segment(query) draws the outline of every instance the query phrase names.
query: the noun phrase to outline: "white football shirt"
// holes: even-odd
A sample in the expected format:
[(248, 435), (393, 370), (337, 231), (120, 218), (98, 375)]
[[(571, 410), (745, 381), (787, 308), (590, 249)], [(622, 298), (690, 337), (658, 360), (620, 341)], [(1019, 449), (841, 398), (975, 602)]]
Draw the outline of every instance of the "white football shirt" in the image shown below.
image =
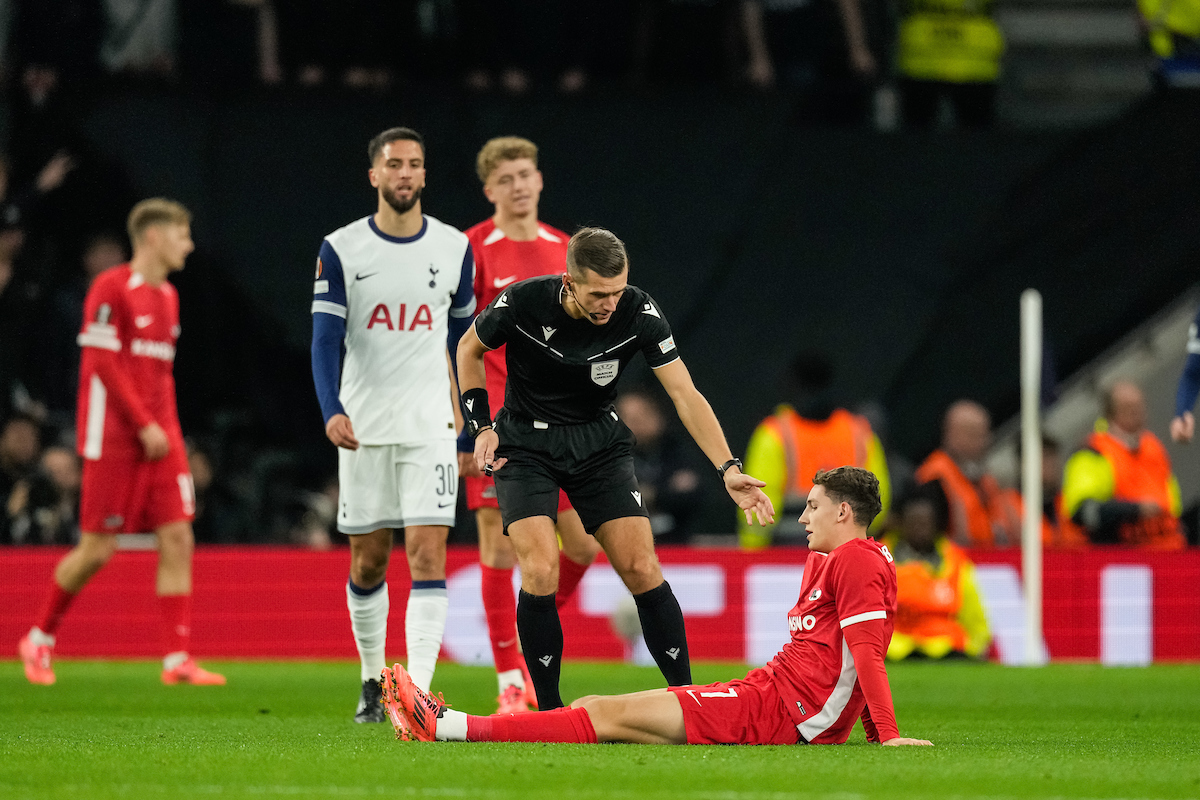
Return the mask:
[(420, 233), (408, 239), (390, 236), (377, 229), (372, 216), (360, 219), (326, 236), (317, 263), (312, 312), (339, 316), (346, 320), (345, 351), (338, 397), (352, 422), (357, 439), (364, 445), (397, 444), (455, 438), (447, 360), (448, 317), (469, 318), (475, 311), (473, 258), (467, 237), (461, 231), (426, 215)]

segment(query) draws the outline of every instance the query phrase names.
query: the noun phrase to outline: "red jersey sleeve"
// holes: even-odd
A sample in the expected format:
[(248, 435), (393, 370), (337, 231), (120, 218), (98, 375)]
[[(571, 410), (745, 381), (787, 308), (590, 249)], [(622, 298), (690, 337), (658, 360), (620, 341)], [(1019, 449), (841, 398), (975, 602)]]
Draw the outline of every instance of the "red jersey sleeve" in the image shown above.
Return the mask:
[(885, 623), (881, 620), (869, 620), (846, 627), (842, 632), (850, 650), (866, 704), (862, 718), (868, 741), (880, 742), (899, 736), (890, 689), (884, 663), (888, 637)]
[(132, 420), (139, 429), (155, 421), (137, 392), (134, 383), (119, 354), (130, 346), (130, 318), (119, 283), (102, 277), (93, 284), (86, 297), (83, 324), (77, 341), (87, 354), (87, 362), (110, 391), (113, 399), (122, 413)]
[(847, 549), (836, 565), (836, 608), (844, 639), (851, 653), (866, 704), (862, 717), (868, 740), (878, 742), (899, 736), (884, 661), (893, 626), (889, 618), (895, 608), (895, 587), (894, 566), (882, 550), (871, 544)]

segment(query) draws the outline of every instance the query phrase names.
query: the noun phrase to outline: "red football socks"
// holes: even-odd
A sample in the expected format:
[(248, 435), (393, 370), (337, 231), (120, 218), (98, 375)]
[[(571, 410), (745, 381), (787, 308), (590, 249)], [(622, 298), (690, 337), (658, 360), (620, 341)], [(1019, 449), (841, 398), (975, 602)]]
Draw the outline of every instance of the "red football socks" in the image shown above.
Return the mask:
[(587, 711), (583, 708), (562, 708), (551, 711), (523, 714), (484, 717), (467, 716), (467, 740), (475, 742), (494, 741), (559, 743), (597, 743), (598, 739)]
[(61, 622), (63, 616), (75, 598), (77, 594), (68, 592), (61, 587), (56, 581), (51, 581), (51, 589), (40, 614), (37, 626), (44, 634), (54, 635)]
[(187, 652), (189, 648), (191, 613), (191, 595), (166, 595), (158, 597), (160, 611), (162, 640), (165, 653)]
[(566, 554), (560, 551), (559, 579), (555, 602), (557, 608), (561, 608), (574, 593), (578, 586), (589, 565), (577, 563), (566, 556)]
[(524, 659), (519, 649), (516, 622), (516, 604), (512, 584), (512, 569), (498, 569), (481, 564), (481, 591), (496, 670), (498, 673), (521, 669), (524, 665)]

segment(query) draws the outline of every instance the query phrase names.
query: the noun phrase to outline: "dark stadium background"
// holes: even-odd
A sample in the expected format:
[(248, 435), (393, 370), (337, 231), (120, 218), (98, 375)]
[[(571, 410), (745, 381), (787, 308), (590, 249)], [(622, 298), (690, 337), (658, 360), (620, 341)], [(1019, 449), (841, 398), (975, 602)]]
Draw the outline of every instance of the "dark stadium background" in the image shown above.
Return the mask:
[[(396, 123), (416, 127), (429, 141), (425, 211), (463, 229), (491, 213), (472, 170), (474, 153), (491, 135), (520, 134), (539, 142), (546, 183), (540, 216), (561, 229), (596, 223), (617, 231), (630, 246), (632, 280), (661, 300), (695, 381), (712, 403), (736, 451), (778, 399), (780, 378), (792, 356), (803, 350), (824, 349), (837, 361), (835, 392), (848, 403), (879, 400), (888, 413), (887, 446), (913, 460), (935, 446), (941, 409), (958, 396), (974, 396), (1002, 420), (1017, 410), (1018, 296), (1029, 285), (1045, 295), (1048, 351), (1063, 377), (1194, 283), (1194, 234), (1198, 211), (1193, 177), (1200, 172), (1200, 104), (1186, 95), (1152, 98), (1114, 122), (1083, 132), (889, 133), (798, 125), (786, 100), (687, 93), (535, 100), (480, 99), (429, 91), (392, 99), (289, 96), (213, 99), (159, 90), (104, 92), (90, 105), (82, 126), (93, 146), (125, 166), (135, 195), (175, 196), (195, 211), (197, 251), (180, 279), (184, 330), (176, 368), (185, 430), (215, 432), (227, 442), (228, 468), (264, 449), (279, 451), (278, 465), (309, 483), (334, 470), (334, 454), (325, 441), (308, 369), (309, 305), (315, 254), (324, 234), (373, 210), (364, 145), (375, 132)], [(729, 530), (733, 515), (715, 503), (705, 529)]]

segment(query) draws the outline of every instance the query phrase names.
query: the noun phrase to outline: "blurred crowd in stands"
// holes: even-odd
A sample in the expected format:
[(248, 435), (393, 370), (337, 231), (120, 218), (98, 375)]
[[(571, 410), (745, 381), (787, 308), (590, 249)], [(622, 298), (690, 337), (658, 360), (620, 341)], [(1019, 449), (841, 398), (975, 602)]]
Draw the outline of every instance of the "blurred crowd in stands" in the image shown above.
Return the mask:
[(29, 64), (50, 70), (58, 79), (82, 90), (113, 82), (181, 85), (204, 92), (239, 93), (269, 89), (328, 90), (397, 95), (420, 90), (573, 95), (595, 90), (690, 86), (784, 92), (795, 98), (800, 119), (894, 126), (902, 114), (906, 124), (925, 127), (954, 118), (962, 126), (990, 125), (1004, 42), (987, 2), (948, 0), (935, 4), (881, 0), (611, 0), (602, 4), (561, 0), (391, 0), (0, 0), (0, 60), (9, 81), (23, 81)]

